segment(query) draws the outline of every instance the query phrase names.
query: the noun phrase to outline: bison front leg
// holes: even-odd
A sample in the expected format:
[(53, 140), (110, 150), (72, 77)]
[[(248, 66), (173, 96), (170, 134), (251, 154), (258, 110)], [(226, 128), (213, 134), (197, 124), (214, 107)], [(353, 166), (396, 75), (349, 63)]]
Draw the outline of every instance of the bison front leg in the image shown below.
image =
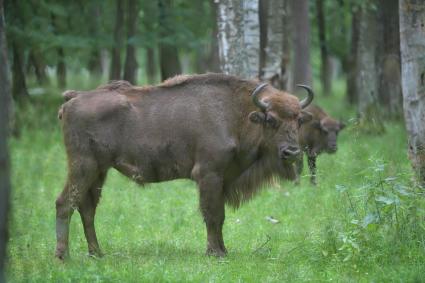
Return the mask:
[(212, 173), (209, 173), (199, 179), (198, 184), (200, 192), (200, 207), (207, 229), (207, 255), (212, 255), (222, 257), (227, 253), (224, 243), (222, 232), (222, 229), (225, 217), (225, 205), (223, 189), (223, 182), (222, 177)]
[(313, 156), (308, 156), (308, 164), (311, 176), (310, 177), (310, 181), (313, 186), (317, 185), (316, 178), (316, 155), (311, 155)]

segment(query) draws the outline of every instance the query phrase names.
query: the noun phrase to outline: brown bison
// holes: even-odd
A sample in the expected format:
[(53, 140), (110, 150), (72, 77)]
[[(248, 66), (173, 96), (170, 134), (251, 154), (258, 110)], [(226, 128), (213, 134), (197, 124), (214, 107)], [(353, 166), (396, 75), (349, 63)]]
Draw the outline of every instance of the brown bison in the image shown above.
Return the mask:
[(89, 92), (69, 91), (64, 93), (66, 101), (59, 110), (68, 160), (68, 177), (63, 190), (56, 200), (56, 227), (57, 241), (56, 256), (62, 260), (68, 253), (69, 221), (75, 207), (80, 213), (88, 246), (89, 254), (97, 256), (101, 255), (94, 227), (95, 212), (108, 169), (112, 167), (140, 184), (183, 178), (193, 179), (199, 187), (200, 207), (207, 229), (207, 254), (222, 256), (226, 253), (221, 229), (225, 218), (225, 203), (237, 207), (252, 196), (265, 181), (275, 174), (288, 179), (296, 178), (293, 163), (300, 152), (298, 140), (298, 126), (312, 116), (301, 110), (309, 105), (313, 98), (313, 93), (309, 87), (301, 86), (308, 91), (308, 97), (301, 101), (294, 96), (267, 85), (222, 74), (207, 74), (188, 76), (177, 76), (156, 86), (136, 87), (124, 81), (117, 81)]
[[(301, 147), (307, 156), (309, 169), (311, 175), (310, 180), (313, 185), (316, 185), (316, 159), (319, 154), (323, 152), (334, 154), (337, 150), (337, 138), (339, 133), (345, 126), (345, 124), (332, 118), (324, 111), (319, 106), (311, 105), (305, 109), (314, 116), (311, 121), (305, 123), (301, 126), (299, 139)], [(297, 182), (299, 182), (299, 177), (303, 169), (303, 155), (301, 154), (296, 162), (297, 172)]]

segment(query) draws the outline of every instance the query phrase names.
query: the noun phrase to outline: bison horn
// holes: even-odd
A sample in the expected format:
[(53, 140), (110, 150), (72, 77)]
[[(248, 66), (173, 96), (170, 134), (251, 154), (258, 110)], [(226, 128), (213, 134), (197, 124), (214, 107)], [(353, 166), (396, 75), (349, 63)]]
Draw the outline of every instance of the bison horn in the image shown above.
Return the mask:
[(297, 84), (297, 86), (303, 88), (308, 92), (308, 96), (300, 102), (301, 108), (303, 109), (307, 107), (312, 101), (314, 98), (314, 93), (310, 87), (305, 85), (299, 84)]
[(267, 83), (263, 83), (263, 84), (258, 85), (254, 90), (251, 95), (252, 97), (253, 103), (263, 111), (264, 111), (267, 109), (268, 105), (269, 104), (264, 102), (260, 100), (259, 101), (258, 95), (267, 85)]

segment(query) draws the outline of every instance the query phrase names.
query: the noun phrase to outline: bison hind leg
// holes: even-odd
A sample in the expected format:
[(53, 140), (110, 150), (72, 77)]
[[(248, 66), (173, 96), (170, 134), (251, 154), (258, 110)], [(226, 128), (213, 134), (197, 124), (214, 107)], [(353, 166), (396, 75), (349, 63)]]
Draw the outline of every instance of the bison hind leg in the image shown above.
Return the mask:
[(89, 256), (96, 257), (102, 257), (103, 254), (99, 246), (96, 234), (94, 223), (96, 208), (99, 201), (101, 195), (101, 191), (104, 181), (106, 177), (106, 173), (100, 173), (98, 177), (90, 188), (87, 192), (84, 198), (81, 202), (78, 208), (81, 218), (84, 230), (84, 233), (87, 241), (88, 247)]
[(63, 190), (59, 195), (56, 201), (56, 234), (57, 240), (56, 253), (56, 257), (62, 260), (68, 256), (69, 252), (68, 240), (69, 236), (69, 225), (74, 209), (79, 208), (86, 198), (87, 193), (93, 185), (99, 178), (99, 169), (96, 160), (90, 156), (79, 156), (79, 158), (75, 161), (70, 160), (69, 164), (67, 180)]

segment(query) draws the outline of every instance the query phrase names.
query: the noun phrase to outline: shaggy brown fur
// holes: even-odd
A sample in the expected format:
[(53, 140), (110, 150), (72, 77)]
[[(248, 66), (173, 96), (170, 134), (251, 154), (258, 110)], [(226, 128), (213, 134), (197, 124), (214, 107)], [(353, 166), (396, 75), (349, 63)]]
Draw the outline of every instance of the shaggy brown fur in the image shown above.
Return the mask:
[(72, 91), (67, 93), (59, 115), (62, 120), (65, 144), (68, 158), (68, 178), (64, 189), (57, 199), (57, 257), (62, 258), (67, 254), (68, 242), (69, 218), (75, 206), (81, 214), (90, 253), (98, 255), (100, 251), (93, 225), (95, 210), (107, 171), (112, 167), (140, 184), (183, 178), (190, 178), (198, 184), (200, 195), (200, 206), (207, 228), (208, 241), (207, 252), (220, 256), (226, 253), (222, 236), (225, 202), (236, 207), (253, 196), (263, 182), (267, 182), (274, 175), (292, 179), (296, 176), (292, 164), (298, 151), (298, 123), (305, 116), (296, 97), (268, 86), (261, 90), (260, 99), (268, 108), (259, 110), (250, 95), (257, 88), (258, 82), (221, 74), (204, 74), (206, 75), (177, 76), (156, 86), (136, 87), (124, 81), (115, 81), (88, 92)]

